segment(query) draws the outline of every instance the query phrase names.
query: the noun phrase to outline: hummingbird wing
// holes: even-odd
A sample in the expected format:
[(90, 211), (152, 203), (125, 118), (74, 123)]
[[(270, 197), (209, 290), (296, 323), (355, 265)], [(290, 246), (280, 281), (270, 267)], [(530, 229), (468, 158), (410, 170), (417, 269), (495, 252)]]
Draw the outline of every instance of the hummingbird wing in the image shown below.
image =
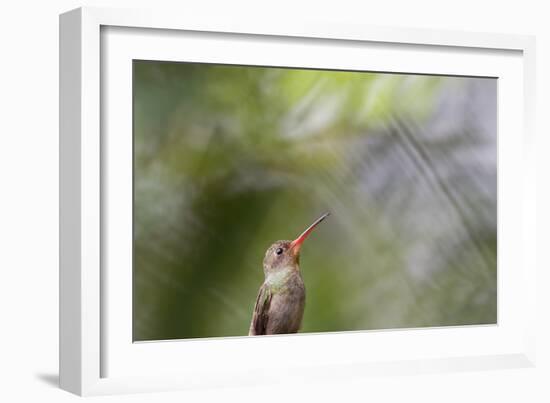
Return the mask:
[(266, 333), (267, 324), (269, 317), (269, 309), (271, 301), (272, 295), (270, 288), (264, 283), (261, 287), (258, 294), (249, 331), (249, 335), (265, 335)]

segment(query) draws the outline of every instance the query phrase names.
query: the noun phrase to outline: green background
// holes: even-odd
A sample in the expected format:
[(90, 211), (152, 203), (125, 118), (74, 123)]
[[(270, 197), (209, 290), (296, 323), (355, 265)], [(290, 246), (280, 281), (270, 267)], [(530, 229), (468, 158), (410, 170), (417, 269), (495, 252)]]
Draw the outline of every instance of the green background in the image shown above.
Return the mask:
[(324, 211), (332, 212), (302, 247), (301, 269), (306, 287), (306, 304), (302, 332), (316, 332), (495, 323), (497, 314), (496, 275), (496, 79), (193, 64), (134, 61), (134, 244), (133, 323), (134, 341), (246, 335), (258, 290), (263, 280), (262, 261), (266, 249), (277, 239), (293, 239)]

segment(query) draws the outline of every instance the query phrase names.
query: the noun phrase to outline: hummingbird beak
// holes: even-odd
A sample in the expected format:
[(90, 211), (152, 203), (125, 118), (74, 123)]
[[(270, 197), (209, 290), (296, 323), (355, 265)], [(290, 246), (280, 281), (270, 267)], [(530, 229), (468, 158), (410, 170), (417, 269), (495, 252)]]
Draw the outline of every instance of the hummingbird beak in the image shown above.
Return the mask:
[(312, 224), (297, 238), (295, 240), (291, 242), (290, 247), (295, 257), (298, 255), (302, 244), (309, 235), (318, 224), (323, 221), (326, 217), (330, 215), (331, 214), (327, 212), (320, 217)]

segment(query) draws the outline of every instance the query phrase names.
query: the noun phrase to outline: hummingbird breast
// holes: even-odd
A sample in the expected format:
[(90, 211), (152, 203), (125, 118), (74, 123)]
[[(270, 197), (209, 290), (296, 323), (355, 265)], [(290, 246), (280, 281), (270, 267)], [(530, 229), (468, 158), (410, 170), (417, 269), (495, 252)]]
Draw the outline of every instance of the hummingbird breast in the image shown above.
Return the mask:
[(283, 285), (273, 292), (272, 298), (269, 306), (268, 319), (266, 325), (266, 334), (275, 334), (296, 333), (300, 329), (302, 321), (305, 305), (305, 286), (299, 272), (296, 272), (287, 278)]

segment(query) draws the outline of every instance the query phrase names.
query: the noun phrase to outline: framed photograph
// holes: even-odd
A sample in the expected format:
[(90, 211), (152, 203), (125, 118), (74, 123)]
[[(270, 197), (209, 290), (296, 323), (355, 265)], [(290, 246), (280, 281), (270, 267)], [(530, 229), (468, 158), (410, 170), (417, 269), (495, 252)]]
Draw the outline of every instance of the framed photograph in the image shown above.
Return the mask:
[(533, 245), (527, 240), (535, 225), (533, 147), (534, 39), (526, 36), (350, 26), (326, 23), (288, 23), (244, 20), (219, 22), (166, 13), (85, 8), (64, 13), (60, 18), (60, 379), (61, 388), (84, 395), (283, 382), (308, 379), (340, 379), (359, 376), (534, 366), (534, 291), (536, 283)]

